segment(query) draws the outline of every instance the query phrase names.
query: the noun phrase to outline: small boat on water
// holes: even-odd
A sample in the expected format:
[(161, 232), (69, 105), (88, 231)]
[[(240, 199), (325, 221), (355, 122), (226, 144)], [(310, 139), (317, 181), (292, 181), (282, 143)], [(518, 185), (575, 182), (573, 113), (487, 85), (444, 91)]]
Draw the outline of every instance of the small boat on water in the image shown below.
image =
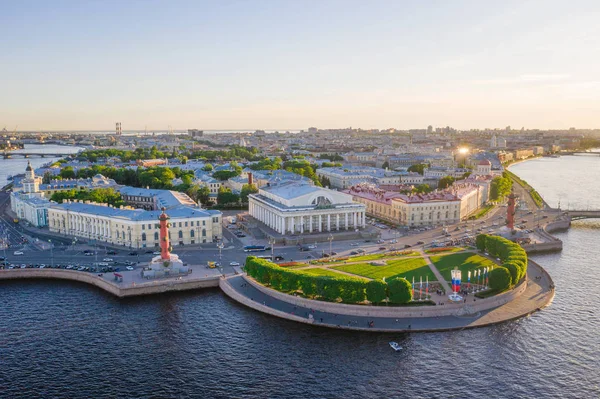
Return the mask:
[(397, 352), (402, 350), (403, 348), (396, 342), (392, 342), (394, 341), (390, 342), (389, 343), (390, 347), (393, 349)]

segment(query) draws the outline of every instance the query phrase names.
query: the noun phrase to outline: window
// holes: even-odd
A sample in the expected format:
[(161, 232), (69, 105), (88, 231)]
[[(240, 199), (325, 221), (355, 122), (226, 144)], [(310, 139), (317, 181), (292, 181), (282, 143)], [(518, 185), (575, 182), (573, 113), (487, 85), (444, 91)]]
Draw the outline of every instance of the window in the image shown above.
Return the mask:
[(206, 231), (204, 228), (202, 231), (202, 236), (205, 237), (206, 237)]
[(204, 219), (202, 222), (203, 227), (204, 226), (206, 225), (206, 221)]
[(146, 241), (146, 233), (142, 233), (141, 239), (143, 240), (141, 241)]
[(149, 226), (147, 226), (149, 230), (153, 227), (150, 227), (153, 225), (149, 224), (147, 225)]
[(184, 227), (188, 227), (188, 222), (186, 221), (184, 225), (186, 226)]
[(183, 237), (183, 231), (179, 230), (178, 235), (178, 236), (181, 240)]
[(145, 230), (145, 225), (142, 225), (142, 230)]
[(159, 240), (159, 234), (160, 233), (156, 232), (154, 234), (154, 239), (155, 241)]
[(195, 235), (195, 233), (193, 229), (191, 230), (190, 231), (190, 237), (192, 237), (192, 239)]

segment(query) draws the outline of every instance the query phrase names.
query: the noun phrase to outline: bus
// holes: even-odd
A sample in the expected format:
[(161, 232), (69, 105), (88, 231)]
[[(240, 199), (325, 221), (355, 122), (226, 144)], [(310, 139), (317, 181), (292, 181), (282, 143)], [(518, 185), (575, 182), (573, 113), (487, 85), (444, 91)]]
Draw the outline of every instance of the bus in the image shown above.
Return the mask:
[(262, 252), (266, 250), (266, 248), (265, 246), (255, 245), (248, 245), (250, 246), (246, 246), (243, 248), (244, 252)]

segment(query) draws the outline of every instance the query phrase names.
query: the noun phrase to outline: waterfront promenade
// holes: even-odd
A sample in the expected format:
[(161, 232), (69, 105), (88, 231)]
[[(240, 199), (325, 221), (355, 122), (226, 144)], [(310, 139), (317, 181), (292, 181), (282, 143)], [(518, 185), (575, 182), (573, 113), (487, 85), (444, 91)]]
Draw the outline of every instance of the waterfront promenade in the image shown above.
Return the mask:
[[(385, 308), (386, 311), (397, 311), (398, 317), (383, 317), (368, 315), (372, 307), (364, 306), (364, 315), (353, 315), (322, 311), (275, 298), (258, 289), (242, 275), (225, 278), (220, 281), (220, 287), (229, 297), (244, 305), (265, 313), (291, 320), (323, 327), (356, 330), (387, 332), (418, 332), (451, 330), (481, 327), (523, 317), (543, 308), (551, 303), (554, 296), (554, 287), (551, 277), (538, 265), (530, 260), (528, 268), (528, 275), (523, 292), (508, 303), (472, 314), (461, 311), (462, 305), (450, 305), (455, 311), (449, 312), (442, 306), (438, 308), (446, 313), (455, 313), (450, 315), (426, 317), (426, 313), (432, 313), (430, 309), (422, 308), (425, 318), (418, 315), (420, 307)], [(409, 312), (415, 316), (403, 318), (402, 314)], [(474, 303), (470, 302), (466, 305), (473, 307)], [(373, 327), (369, 327), (369, 322), (373, 322)]]

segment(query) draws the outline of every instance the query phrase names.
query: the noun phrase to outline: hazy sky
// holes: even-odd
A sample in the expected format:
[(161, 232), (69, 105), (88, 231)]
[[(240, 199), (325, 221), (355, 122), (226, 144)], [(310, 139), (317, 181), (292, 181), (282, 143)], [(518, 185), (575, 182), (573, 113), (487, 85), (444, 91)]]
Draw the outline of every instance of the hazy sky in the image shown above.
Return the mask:
[(458, 128), (511, 127), (541, 128), (600, 127), (600, 1), (424, 1), (329, 1), (325, 0), (217, 1), (53, 1), (0, 0), (0, 127), (27, 129), (114, 129), (114, 122), (121, 121), (124, 129), (166, 129), (169, 124), (176, 129), (304, 129), (308, 127), (419, 128), (450, 125)]

